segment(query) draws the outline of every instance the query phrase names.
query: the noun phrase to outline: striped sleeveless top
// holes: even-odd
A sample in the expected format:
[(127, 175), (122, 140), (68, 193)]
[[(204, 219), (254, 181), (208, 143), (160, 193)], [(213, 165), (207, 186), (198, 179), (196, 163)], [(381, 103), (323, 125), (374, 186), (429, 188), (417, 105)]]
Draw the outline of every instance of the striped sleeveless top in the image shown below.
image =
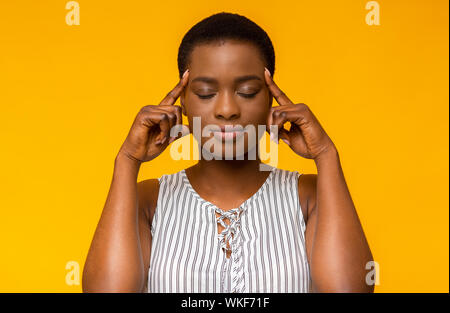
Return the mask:
[[(298, 196), (298, 179), (301, 174), (272, 167), (269, 176), (257, 192), (238, 207), (228, 211), (224, 211), (202, 198), (192, 187), (184, 170), (174, 174), (162, 176), (159, 180), (160, 186), (157, 204), (151, 226), (152, 242), (147, 291), (154, 293), (296, 293), (311, 291), (311, 280), (305, 245), (305, 224)], [(219, 235), (217, 222), (224, 226), (224, 230)], [(226, 257), (227, 242), (232, 256)], [(229, 223), (223, 223), (226, 217)]]

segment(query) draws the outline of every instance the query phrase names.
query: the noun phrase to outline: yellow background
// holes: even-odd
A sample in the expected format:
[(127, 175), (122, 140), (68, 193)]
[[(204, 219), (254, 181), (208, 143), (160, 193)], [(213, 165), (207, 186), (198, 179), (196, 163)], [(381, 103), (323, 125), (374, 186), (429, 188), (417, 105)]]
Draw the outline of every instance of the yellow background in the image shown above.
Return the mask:
[[(273, 41), (276, 53), (276, 80), (292, 100), (308, 104), (337, 146), (346, 178), (375, 259), (380, 264), (380, 283), (375, 292), (449, 292), (449, 151), (448, 140), (449, 126), (448, 1), (380, 0), (380, 27), (365, 24), (366, 1), (241, 1), (95, 1), (80, 0), (80, 26), (68, 26), (65, 22), (65, 0), (41, 1), (0, 1), (0, 124), (1, 138), (0, 292), (81, 292), (81, 286), (68, 286), (65, 282), (67, 261), (77, 261), (82, 267), (111, 182), (114, 158), (127, 134), (134, 117), (142, 106), (158, 103), (177, 81), (176, 59), (178, 46), (184, 33), (199, 20), (221, 10), (245, 15), (265, 29)], [(139, 180), (176, 172), (194, 163), (190, 161), (172, 161), (167, 150), (159, 158), (142, 166)], [(315, 162), (298, 157), (282, 143), (279, 168), (316, 174)]]

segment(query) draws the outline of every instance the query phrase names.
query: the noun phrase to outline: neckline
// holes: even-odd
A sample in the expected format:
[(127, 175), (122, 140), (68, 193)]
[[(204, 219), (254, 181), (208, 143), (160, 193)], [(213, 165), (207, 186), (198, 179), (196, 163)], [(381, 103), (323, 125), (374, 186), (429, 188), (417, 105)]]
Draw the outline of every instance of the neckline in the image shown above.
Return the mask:
[[(268, 176), (264, 182), (255, 193), (237, 207), (236, 208), (232, 208), (231, 210), (241, 208), (243, 208), (247, 206), (247, 204), (257, 199), (265, 190), (272, 179), (273, 176), (276, 169), (275, 167), (271, 167), (270, 172)], [(196, 198), (201, 202), (205, 204), (209, 207), (211, 207), (215, 209), (221, 209), (211, 202), (201, 197), (193, 187), (190, 182), (185, 171), (185, 169), (184, 169), (180, 172), (182, 175), (182, 177), (189, 192), (191, 192), (195, 198)]]

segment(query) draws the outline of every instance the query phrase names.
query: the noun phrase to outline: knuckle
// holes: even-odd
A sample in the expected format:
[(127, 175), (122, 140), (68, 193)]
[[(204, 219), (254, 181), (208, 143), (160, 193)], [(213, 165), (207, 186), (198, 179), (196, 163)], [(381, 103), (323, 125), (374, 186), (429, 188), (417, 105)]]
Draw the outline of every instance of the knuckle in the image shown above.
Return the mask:
[(137, 114), (136, 119), (137, 120), (143, 120), (148, 116), (148, 112), (146, 111), (141, 111)]
[(145, 114), (152, 111), (155, 107), (154, 105), (145, 105), (147, 106), (143, 106), (140, 110), (139, 113), (144, 114)]
[(176, 115), (172, 113), (168, 113), (169, 118), (172, 122), (176, 120)]
[(180, 108), (179, 106), (171, 105), (165, 105), (164, 108), (167, 109), (170, 114), (176, 114), (178, 110), (178, 108)]
[(280, 116), (282, 112), (278, 110), (275, 110), (273, 113), (273, 114), (275, 117), (279, 117)]

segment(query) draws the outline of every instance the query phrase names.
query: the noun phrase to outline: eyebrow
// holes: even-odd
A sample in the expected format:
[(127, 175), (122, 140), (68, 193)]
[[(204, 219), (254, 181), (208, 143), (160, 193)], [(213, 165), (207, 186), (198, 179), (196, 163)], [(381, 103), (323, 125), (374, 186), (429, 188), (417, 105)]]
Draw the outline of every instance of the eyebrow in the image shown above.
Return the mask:
[[(246, 76), (241, 76), (234, 79), (235, 83), (241, 83), (250, 80), (257, 80), (262, 81), (261, 78), (255, 75), (244, 75)], [(200, 76), (201, 77), (197, 77), (192, 80), (191, 83), (198, 81), (204, 82), (212, 84), (216, 83), (217, 85), (218, 81), (215, 79), (210, 77), (206, 77)]]

